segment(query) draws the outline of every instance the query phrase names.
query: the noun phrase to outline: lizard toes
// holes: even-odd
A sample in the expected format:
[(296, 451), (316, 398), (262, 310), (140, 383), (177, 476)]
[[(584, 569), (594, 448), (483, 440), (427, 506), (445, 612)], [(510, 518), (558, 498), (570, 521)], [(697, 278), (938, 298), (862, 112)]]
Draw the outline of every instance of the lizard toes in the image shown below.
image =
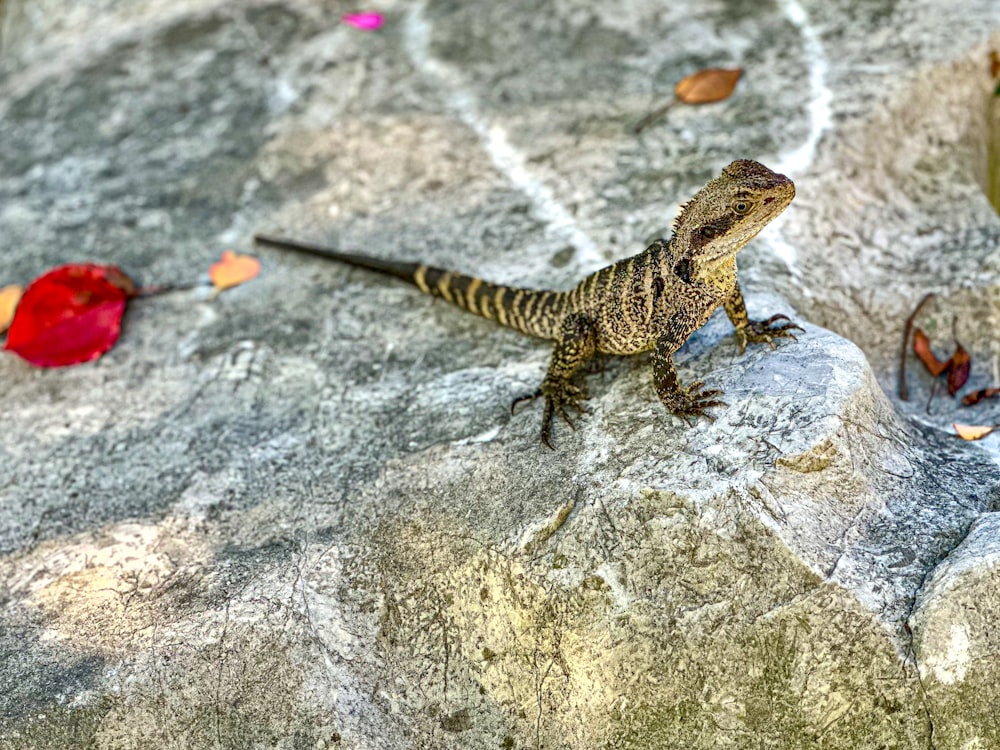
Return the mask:
[(559, 416), (569, 425), (571, 429), (576, 430), (576, 425), (574, 421), (567, 412), (564, 404), (556, 404), (556, 410)]
[(709, 389), (700, 391), (695, 394), (692, 394), (696, 399), (699, 402), (709, 399), (715, 396), (722, 395), (723, 391), (719, 389)]
[(543, 395), (541, 389), (538, 389), (531, 393), (524, 394), (515, 398), (511, 403), (511, 414), (514, 414), (517, 406), (526, 401), (533, 401)]
[(550, 450), (554, 450), (551, 440), (551, 432), (555, 409), (551, 398), (546, 398), (543, 416), (541, 434), (541, 440)]
[(712, 404), (693, 403), (688, 408), (683, 416), (689, 425), (693, 426), (697, 418), (704, 418), (710, 422), (715, 422), (715, 417), (705, 410)]
[(544, 397), (544, 409), (541, 436), (542, 442), (551, 449), (552, 447), (551, 436), (553, 425), (557, 418), (566, 422), (574, 431), (577, 426), (574, 418), (570, 413), (571, 408), (579, 414), (584, 414), (588, 412), (580, 402), (588, 396), (582, 387), (572, 384), (565, 379), (554, 377), (547, 377), (539, 389), (533, 393), (522, 396), (515, 400), (512, 406), (512, 411), (519, 402)]
[[(702, 410), (710, 408), (719, 407), (728, 407), (728, 403), (722, 400), (714, 399), (715, 400), (699, 401), (698, 400), (697, 405), (698, 409)], [(705, 416), (709, 416), (707, 413)]]

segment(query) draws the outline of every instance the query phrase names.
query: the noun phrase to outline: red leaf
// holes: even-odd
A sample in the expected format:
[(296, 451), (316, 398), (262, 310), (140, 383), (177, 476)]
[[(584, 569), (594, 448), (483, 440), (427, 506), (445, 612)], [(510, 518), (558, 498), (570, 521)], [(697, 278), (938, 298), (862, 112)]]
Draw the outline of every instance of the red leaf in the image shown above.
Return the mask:
[(938, 360), (931, 349), (929, 338), (921, 329), (917, 328), (914, 333), (914, 337), (913, 346), (914, 352), (932, 375), (932, 376), (937, 377), (943, 373), (950, 365), (952, 361), (944, 362)]
[(32, 364), (42, 367), (60, 367), (93, 360), (109, 350), (120, 335), (120, 323), (127, 299), (135, 293), (133, 282), (117, 267), (92, 264), (68, 264), (51, 270), (30, 283), (19, 303), (9, 330), (5, 349), (14, 352)]
[(954, 353), (949, 361), (951, 365), (947, 376), (949, 394), (953, 396), (962, 388), (967, 381), (969, 377), (971, 365), (971, 358), (969, 354), (959, 342)]

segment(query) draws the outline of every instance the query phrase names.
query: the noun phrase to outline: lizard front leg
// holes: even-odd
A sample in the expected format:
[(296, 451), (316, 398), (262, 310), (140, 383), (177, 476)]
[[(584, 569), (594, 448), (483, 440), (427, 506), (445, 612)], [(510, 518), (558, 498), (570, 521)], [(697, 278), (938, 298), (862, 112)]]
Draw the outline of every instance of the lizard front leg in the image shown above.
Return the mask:
[[(731, 297), (725, 301), (724, 306), (726, 313), (736, 330), (741, 355), (745, 351), (748, 343), (766, 343), (774, 349), (774, 338), (789, 338), (796, 340), (793, 330), (804, 330), (783, 314), (777, 314), (761, 321), (749, 320), (741, 290), (737, 282)], [(781, 322), (778, 326), (773, 324)]]
[(704, 383), (698, 380), (686, 387), (681, 385), (673, 362), (673, 355), (692, 332), (678, 326), (670, 326), (657, 340), (652, 356), (653, 378), (654, 386), (660, 400), (671, 413), (682, 418), (690, 424), (695, 417), (703, 416), (711, 420), (715, 419), (705, 410), (712, 407), (728, 405), (716, 397), (723, 395), (719, 389), (703, 389)]
[(545, 402), (541, 434), (542, 441), (551, 449), (551, 432), (553, 419), (557, 414), (571, 426), (576, 428), (567, 410), (570, 406), (583, 414), (584, 408), (579, 402), (587, 397), (584, 390), (570, 381), (582, 364), (594, 355), (596, 344), (596, 335), (592, 321), (581, 313), (574, 313), (566, 317), (561, 326), (547, 373), (540, 387), (534, 392), (515, 399), (511, 405), (512, 413), (517, 403), (543, 397)]

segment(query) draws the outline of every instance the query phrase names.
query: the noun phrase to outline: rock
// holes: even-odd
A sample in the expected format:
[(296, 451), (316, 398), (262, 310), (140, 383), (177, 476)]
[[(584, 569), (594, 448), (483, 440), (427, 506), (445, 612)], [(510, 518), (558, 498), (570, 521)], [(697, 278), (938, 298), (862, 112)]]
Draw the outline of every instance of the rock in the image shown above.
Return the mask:
[(959, 545), (932, 571), (922, 589), (910, 622), (914, 635), (914, 651), (920, 670), (923, 688), (935, 719), (935, 741), (945, 747), (991, 747), (1000, 743), (1000, 735), (992, 698), (998, 679), (1000, 640), (991, 614), (997, 606), (998, 578), (1000, 573), (1000, 519), (995, 512), (980, 516)]
[[(358, 521), (362, 554), (347, 566), (350, 598), (373, 609), (366, 632), (391, 654), (379, 684), (406, 686), (389, 694), (403, 715), (428, 717), (418, 734), (433, 734), (435, 722), (459, 709), (471, 713), (473, 726), (460, 740), (463, 747), (488, 747), (498, 722), (515, 738), (536, 736), (543, 747), (719, 747), (720, 736), (705, 727), (724, 727), (734, 748), (756, 740), (805, 746), (821, 735), (834, 747), (861, 747), (926, 742), (929, 734), (916, 675), (896, 654), (909, 644), (902, 626), (926, 572), (959, 541), (989, 500), (978, 491), (997, 482), (997, 467), (969, 449), (897, 419), (855, 346), (809, 326), (799, 342), (735, 359), (727, 320), (715, 318), (691, 346), (681, 372), (689, 378), (711, 372), (709, 385), (724, 388), (729, 405), (714, 423), (685, 430), (660, 414), (642, 368), (633, 368), (613, 381), (578, 434), (561, 437), (569, 452), (543, 462), (498, 441), (434, 448), (388, 465), (377, 487), (380, 518)], [(942, 457), (962, 471), (936, 471)], [(754, 298), (750, 309), (775, 309)]]
[[(954, 312), (981, 381), (996, 338), (979, 320), (994, 305), (996, 217), (983, 198), (975, 158), (987, 90), (985, 33), (1000, 25), (995, 2), (920, 2), (690, 6), (658, 3), (380, 3), (387, 24), (371, 34), (339, 24), (339, 8), (292, 2), (86, 2), (67, 9), (48, 0), (5, 0), (0, 18), (0, 286), (74, 259), (116, 263), (146, 284), (193, 281), (229, 246), (262, 257), (261, 277), (212, 299), (197, 290), (132, 301), (120, 343), (98, 362), (47, 372), (1, 357), (0, 487), (0, 747), (575, 748), (960, 748), (996, 746), (996, 528), (1000, 469), (986, 452), (941, 430), (958, 412), (940, 398), (931, 417), (922, 414), (930, 382), (911, 369), (912, 403), (897, 402), (893, 389), (901, 323), (920, 293), (938, 291), (940, 305), (923, 322), (941, 347)], [(538, 445), (539, 407), (508, 411), (512, 398), (538, 385), (549, 349), (382, 278), (250, 245), (253, 231), (269, 231), (466, 269), (500, 281), (561, 286), (667, 232), (678, 204), (738, 155), (790, 171), (800, 193), (781, 224), (769, 228), (740, 258), (752, 316), (784, 312), (805, 325), (800, 340), (738, 354), (730, 323), (719, 314), (680, 352), (680, 376), (723, 389), (728, 406), (690, 428), (665, 413), (651, 389), (648, 357), (608, 361), (588, 378), (591, 411), (573, 431), (559, 423), (553, 452)], [(676, 79), (706, 65), (740, 65), (747, 71), (730, 100), (703, 108), (678, 107), (636, 139), (627, 128), (669, 96)]]

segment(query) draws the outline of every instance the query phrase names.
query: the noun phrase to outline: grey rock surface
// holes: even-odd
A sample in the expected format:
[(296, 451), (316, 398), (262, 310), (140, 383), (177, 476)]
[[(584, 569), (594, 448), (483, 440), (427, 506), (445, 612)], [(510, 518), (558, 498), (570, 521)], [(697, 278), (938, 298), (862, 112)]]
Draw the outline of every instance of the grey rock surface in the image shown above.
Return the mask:
[(936, 713), (949, 716), (949, 721), (940, 723), (937, 737), (942, 746), (959, 745), (975, 735), (986, 747), (1000, 743), (1000, 732), (992, 699), (1000, 642), (991, 613), (996, 607), (1000, 572), (1000, 520), (996, 512), (982, 515), (970, 529), (962, 542), (931, 574), (923, 587), (911, 620), (916, 655), (929, 703)]
[[(680, 353), (680, 376), (724, 389), (729, 406), (691, 428), (666, 415), (652, 392), (647, 359), (611, 360), (590, 377), (591, 412), (573, 432), (560, 425), (554, 453), (538, 447), (538, 408), (509, 413), (510, 400), (538, 384), (548, 347), (361, 272), (261, 248), (262, 276), (213, 299), (200, 289), (133, 301), (118, 345), (96, 363), (40, 371), (7, 354), (0, 361), (0, 748), (988, 748), (1000, 746), (997, 546), (1000, 468), (980, 446), (958, 442), (941, 428), (965, 414), (945, 398), (923, 413), (931, 382), (911, 368), (912, 402), (895, 399), (895, 365), (903, 319), (925, 291), (939, 295), (921, 322), (944, 349), (952, 319), (975, 360), (971, 387), (997, 381), (998, 218), (984, 197), (989, 37), (1000, 25), (1000, 7), (990, 0), (760, 3), (380, 2), (386, 26), (367, 34), (338, 23), (346, 4), (132, 0), (2, 0), (0, 13), (0, 284), (23, 282), (67, 260), (116, 263), (144, 283), (190, 282), (227, 246), (250, 252), (252, 232), (264, 230), (468, 270), (499, 281), (560, 286), (667, 233), (677, 206), (734, 157), (752, 157), (791, 174), (799, 191), (791, 209), (740, 256), (751, 315), (785, 312), (805, 324), (801, 340), (738, 355), (728, 320), (717, 315)], [(741, 65), (747, 72), (731, 99), (708, 107), (676, 107), (637, 138), (627, 128), (669, 95), (677, 78), (706, 65)], [(985, 404), (970, 421), (1000, 422), (996, 404)]]

